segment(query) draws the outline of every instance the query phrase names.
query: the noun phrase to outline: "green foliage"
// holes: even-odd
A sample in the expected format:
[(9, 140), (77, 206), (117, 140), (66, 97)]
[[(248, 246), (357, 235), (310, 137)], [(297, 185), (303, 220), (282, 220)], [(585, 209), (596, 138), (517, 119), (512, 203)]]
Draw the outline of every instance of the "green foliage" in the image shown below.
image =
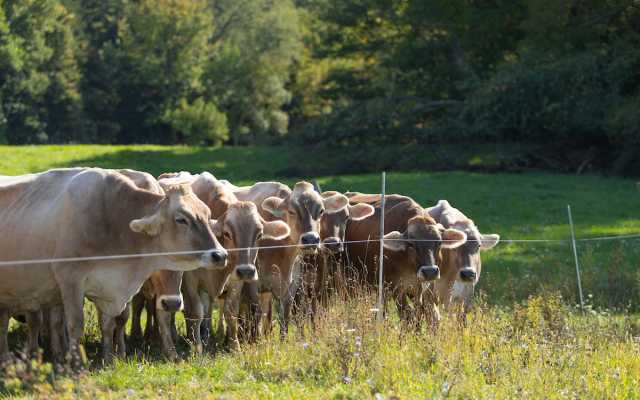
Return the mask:
[(82, 127), (82, 102), (79, 90), (81, 76), (79, 68), (79, 46), (73, 33), (75, 18), (56, 0), (33, 0), (19, 1), (5, 0), (0, 3), (0, 99), (2, 99), (0, 117), (0, 136), (9, 142), (18, 144), (57, 141), (63, 137), (71, 141), (79, 139)]
[(205, 102), (202, 98), (197, 98), (192, 105), (181, 100), (179, 107), (173, 110), (168, 110), (163, 116), (163, 120), (182, 136), (185, 143), (198, 145), (208, 143), (217, 145), (229, 138), (228, 137), (227, 117), (220, 112), (214, 104)]

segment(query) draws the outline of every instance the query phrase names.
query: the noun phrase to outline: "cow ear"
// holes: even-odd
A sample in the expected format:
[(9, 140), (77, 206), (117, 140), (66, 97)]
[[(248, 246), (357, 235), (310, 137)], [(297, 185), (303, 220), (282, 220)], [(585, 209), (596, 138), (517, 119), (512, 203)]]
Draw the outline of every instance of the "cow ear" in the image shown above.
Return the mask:
[(283, 199), (273, 196), (267, 198), (263, 201), (261, 205), (262, 209), (276, 217), (281, 218), (284, 216), (285, 211), (281, 207), (284, 201)]
[(482, 234), (481, 239), (480, 248), (483, 250), (487, 250), (492, 248), (498, 244), (500, 237), (500, 235), (496, 234)]
[(159, 214), (154, 214), (154, 215), (147, 217), (132, 220), (129, 225), (132, 231), (138, 233), (144, 233), (150, 236), (155, 236), (159, 234), (161, 230), (162, 226), (162, 220)]
[(463, 232), (456, 229), (446, 229), (442, 231), (442, 240), (443, 238), (442, 248), (449, 249), (454, 249), (464, 244), (467, 239), (467, 235)]
[(282, 240), (286, 238), (290, 235), (290, 229), (288, 225), (282, 221), (273, 221), (269, 222), (263, 222), (263, 234), (262, 238), (265, 239), (278, 240)]
[(373, 206), (365, 203), (360, 203), (353, 206), (349, 205), (349, 219), (356, 221), (359, 221), (369, 217), (374, 214), (375, 210)]
[(325, 208), (325, 211), (330, 214), (338, 212), (342, 210), (349, 205), (349, 201), (347, 197), (340, 193), (337, 193), (333, 195), (323, 199), (323, 203)]
[(404, 234), (397, 231), (393, 231), (384, 235), (384, 248), (388, 250), (395, 251), (404, 251), (407, 247), (407, 242), (404, 240), (405, 238)]
[(224, 226), (223, 219), (221, 218), (217, 220), (213, 219), (209, 221), (212, 231), (218, 240), (222, 240), (224, 230)]

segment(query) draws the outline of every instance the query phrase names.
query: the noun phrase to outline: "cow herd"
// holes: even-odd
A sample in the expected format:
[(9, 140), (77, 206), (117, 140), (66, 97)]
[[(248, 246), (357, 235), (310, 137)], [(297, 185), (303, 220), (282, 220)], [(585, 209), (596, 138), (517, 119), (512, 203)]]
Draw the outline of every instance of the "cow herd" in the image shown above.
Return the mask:
[[(319, 192), (308, 182), (297, 182), (292, 189), (278, 182), (259, 182), (249, 186), (236, 186), (207, 172), (196, 175), (183, 172), (162, 174), (157, 179), (145, 172), (91, 168), (71, 168), (13, 177), (0, 176), (0, 356), (3, 361), (11, 359), (7, 337), (11, 317), (24, 321), (28, 325), (27, 353), (38, 353), (41, 332), (48, 332), (47, 342), (54, 359), (61, 360), (67, 355), (75, 363), (83, 363), (83, 354), (80, 342), (84, 328), (84, 299), (90, 299), (98, 311), (104, 359), (108, 363), (115, 354), (125, 355), (125, 325), (132, 318), (131, 336), (142, 340), (157, 336), (163, 356), (177, 360), (175, 312), (184, 311), (187, 339), (195, 352), (202, 352), (214, 329), (211, 319), (214, 306), (220, 310), (216, 331), (230, 349), (239, 350), (242, 336), (254, 339), (271, 330), (273, 310), (284, 338), (298, 297), (310, 299), (312, 320), (321, 299), (343, 287), (346, 294), (357, 285), (377, 286), (380, 218), (384, 211), (384, 288), (394, 301), (403, 320), (437, 322), (440, 310), (459, 303), (462, 316), (467, 311), (481, 271), (480, 252), (498, 244), (498, 234), (481, 234), (474, 222), (444, 200), (427, 209), (403, 195), (386, 195), (383, 211), (380, 194)], [(140, 320), (143, 309), (147, 315), (144, 331)]]

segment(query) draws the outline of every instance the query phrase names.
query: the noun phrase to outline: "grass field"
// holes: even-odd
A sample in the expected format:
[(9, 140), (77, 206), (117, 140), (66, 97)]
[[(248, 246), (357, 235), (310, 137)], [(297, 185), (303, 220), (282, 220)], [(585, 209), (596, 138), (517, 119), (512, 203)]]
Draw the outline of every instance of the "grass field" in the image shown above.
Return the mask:
[[(293, 332), (284, 344), (270, 338), (237, 354), (220, 353), (189, 358), (179, 364), (164, 363), (148, 353), (117, 362), (114, 367), (97, 368), (74, 379), (45, 371), (9, 371), (4, 378), (5, 394), (48, 395), (118, 398), (168, 397), (283, 398), (366, 398), (376, 394), (406, 398), (569, 398), (640, 398), (640, 322), (635, 314), (640, 308), (640, 240), (618, 240), (600, 242), (581, 242), (578, 249), (583, 271), (583, 284), (590, 312), (585, 317), (576, 312), (576, 279), (571, 249), (566, 242), (503, 243), (484, 254), (479, 305), (464, 330), (447, 320), (438, 332), (405, 333), (393, 319), (382, 328), (372, 322), (370, 297), (364, 296), (353, 304), (335, 304), (318, 331), (303, 338)], [(571, 204), (578, 238), (640, 233), (640, 192), (634, 180), (535, 173), (519, 174), (491, 174), (468, 172), (388, 172), (387, 192), (407, 194), (426, 206), (443, 197), (472, 217), (483, 232), (500, 234), (503, 239), (568, 239), (569, 233), (566, 205)], [(139, 146), (80, 146), (0, 147), (0, 174), (22, 174), (54, 167), (91, 166), (136, 168), (156, 174), (175, 170), (204, 171), (243, 184), (258, 180), (280, 179), (291, 184), (298, 178), (317, 179), (323, 189), (379, 192), (380, 175), (298, 176), (296, 163), (322, 164), (315, 154), (300, 154), (283, 148), (197, 149), (182, 147)], [(97, 341), (97, 328), (89, 324), (87, 342)]]

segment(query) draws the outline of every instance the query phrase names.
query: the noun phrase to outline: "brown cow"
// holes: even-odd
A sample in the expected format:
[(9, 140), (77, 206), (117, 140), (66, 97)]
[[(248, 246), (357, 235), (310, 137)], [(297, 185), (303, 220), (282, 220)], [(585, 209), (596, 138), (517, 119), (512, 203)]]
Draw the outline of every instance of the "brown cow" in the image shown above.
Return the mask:
[[(466, 233), (457, 230), (445, 228), (428, 215), (422, 207), (409, 197), (397, 195), (387, 195), (385, 208), (384, 245), (386, 250), (384, 268), (384, 283), (391, 291), (401, 317), (408, 321), (411, 317), (408, 299), (418, 300), (422, 285), (438, 279), (440, 274), (441, 249), (453, 249), (466, 243)], [(376, 208), (374, 216), (365, 220), (348, 222), (346, 233), (346, 241), (367, 241), (363, 243), (348, 243), (347, 248), (350, 261), (355, 264), (355, 268), (360, 278), (371, 284), (377, 284), (378, 278), (379, 233), (381, 209), (381, 196), (376, 194), (346, 193), (351, 204), (366, 203)], [(429, 318), (437, 318), (433, 304), (424, 304), (425, 310)]]
[(491, 249), (499, 242), (500, 236), (496, 234), (481, 234), (474, 222), (457, 209), (453, 207), (445, 200), (440, 200), (436, 205), (427, 209), (428, 214), (445, 227), (463, 231), (467, 236), (467, 242), (462, 246), (452, 249), (442, 251), (443, 260), (441, 266), (441, 279), (435, 283), (435, 294), (440, 304), (447, 308), (451, 303), (462, 304), (462, 319), (470, 307), (475, 287), (480, 277), (481, 269), (481, 251)]
[[(0, 268), (0, 309), (32, 312), (49, 305), (63, 304), (71, 354), (77, 363), (81, 358), (79, 342), (84, 326), (83, 301), (85, 296), (94, 302), (101, 313), (110, 317), (102, 328), (104, 357), (108, 362), (112, 354), (115, 319), (153, 271), (160, 269), (188, 270), (200, 267), (219, 268), (225, 266), (227, 255), (211, 230), (209, 209), (193, 194), (189, 186), (177, 182), (167, 185), (161, 194), (137, 187), (131, 179), (118, 171), (93, 168), (76, 168), (55, 170), (0, 181), (0, 230), (6, 234), (0, 235), (0, 261), (78, 257), (124, 254), (178, 252), (166, 256), (37, 263), (25, 265), (9, 264)], [(0, 328), (0, 336), (6, 336), (7, 327), (5, 323)], [(0, 350), (5, 356), (8, 349), (3, 346)], [(5, 322), (4, 311), (0, 321)]]
[[(161, 344), (161, 349), (164, 356), (171, 360), (178, 359), (174, 344), (177, 337), (174, 321), (175, 313), (182, 309), (183, 303), (180, 289), (183, 275), (181, 271), (162, 270), (154, 272), (144, 284), (141, 290), (132, 300), (132, 320), (131, 337), (136, 340), (144, 339), (144, 341), (149, 342), (159, 339)], [(146, 326), (143, 337), (141, 326), (140, 316), (143, 308), (147, 311)]]
[(259, 252), (256, 246), (259, 240), (281, 240), (287, 237), (290, 231), (288, 226), (281, 221), (264, 221), (259, 214), (256, 207), (252, 202), (239, 201), (228, 206), (227, 210), (217, 221), (213, 230), (222, 238), (224, 246), (235, 250), (230, 253), (229, 266), (224, 271), (209, 271), (199, 270), (185, 273), (182, 289), (185, 300), (185, 317), (187, 321), (187, 330), (188, 336), (198, 352), (202, 352), (201, 326), (205, 309), (201, 296), (204, 292), (209, 298), (209, 303), (214, 303), (226, 287), (227, 293), (223, 307), (224, 319), (227, 323), (227, 338), (232, 349), (239, 349), (237, 317), (238, 319), (240, 292), (244, 283), (258, 281), (258, 271), (255, 264)]
[(268, 246), (280, 247), (261, 251), (258, 258), (258, 265), (260, 278), (258, 284), (252, 284), (248, 290), (249, 296), (253, 299), (260, 298), (260, 304), (257, 308), (266, 319), (265, 330), (271, 330), (271, 297), (279, 301), (278, 316), (282, 338), (286, 335), (290, 311), (294, 293), (291, 284), (294, 272), (294, 262), (299, 255), (315, 253), (320, 247), (319, 220), (325, 212), (332, 213), (338, 212), (348, 206), (348, 199), (340, 193), (324, 198), (315, 191), (312, 184), (303, 181), (296, 183), (292, 191), (278, 182), (261, 182), (249, 187), (236, 187), (229, 184), (237, 198), (251, 201), (261, 206), (261, 213), (266, 220), (274, 221), (279, 220), (285, 222), (291, 229), (291, 235), (285, 240), (260, 240), (260, 246)]
[[(321, 251), (315, 254), (305, 255), (297, 260), (297, 275), (294, 279), (294, 283), (297, 287), (295, 291), (295, 297), (296, 313), (308, 314), (311, 318), (312, 323), (314, 323), (319, 301), (327, 295), (328, 286), (335, 290), (340, 286), (341, 282), (329, 282), (330, 278), (339, 279), (343, 253), (345, 232), (348, 221), (360, 221), (373, 215), (375, 210), (371, 205), (364, 203), (350, 205), (336, 212), (323, 214), (320, 221), (320, 235), (322, 242)], [(324, 198), (330, 197), (340, 193), (335, 191), (325, 191), (320, 195)]]

